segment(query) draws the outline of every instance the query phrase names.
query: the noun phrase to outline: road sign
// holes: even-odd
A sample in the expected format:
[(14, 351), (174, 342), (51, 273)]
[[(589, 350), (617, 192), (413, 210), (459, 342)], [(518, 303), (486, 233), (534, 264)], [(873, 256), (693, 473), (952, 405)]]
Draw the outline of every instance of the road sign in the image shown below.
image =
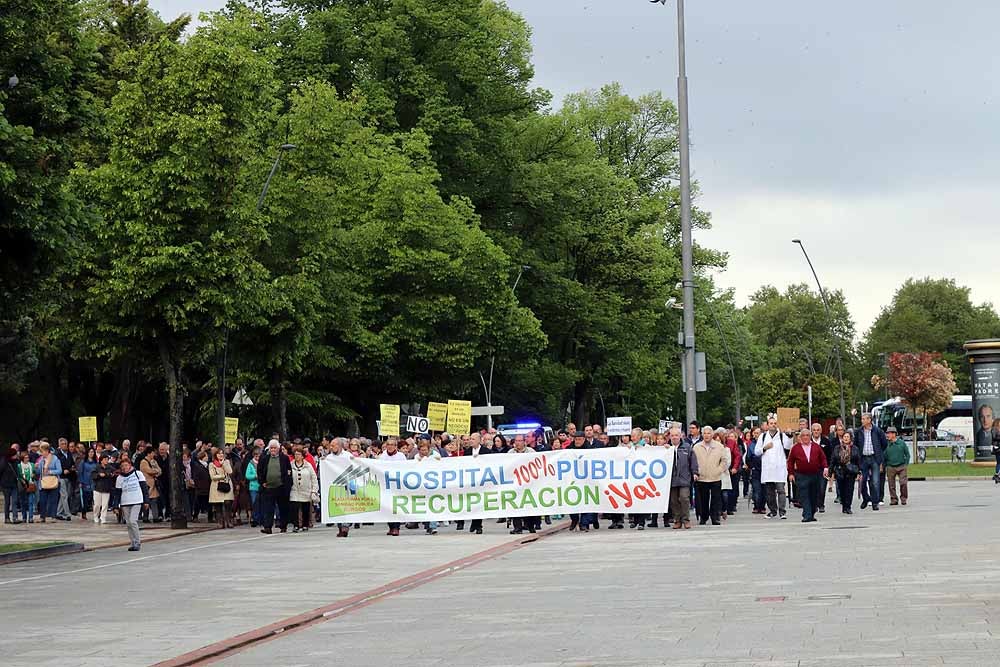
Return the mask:
[(504, 414), (504, 406), (473, 406), (471, 409), (471, 416), (486, 416), (488, 415), (497, 416)]
[(429, 431), (429, 422), (428, 418), (414, 415), (407, 416), (406, 430), (411, 433), (425, 433)]
[[(695, 352), (696, 374), (695, 380), (697, 392), (703, 392), (707, 391), (707, 373), (706, 356), (704, 352)], [(686, 387), (687, 383), (685, 365), (682, 364), (681, 369), (682, 381), (682, 385)]]

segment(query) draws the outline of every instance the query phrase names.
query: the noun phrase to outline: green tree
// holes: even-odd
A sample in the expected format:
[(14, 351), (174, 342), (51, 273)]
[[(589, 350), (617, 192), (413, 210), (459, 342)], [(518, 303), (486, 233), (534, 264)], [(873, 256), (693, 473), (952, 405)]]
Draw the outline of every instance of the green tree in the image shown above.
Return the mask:
[(846, 370), (853, 356), (852, 343), (855, 326), (842, 293), (838, 290), (828, 291), (832, 322), (828, 319), (821, 297), (804, 284), (790, 285), (783, 293), (772, 286), (764, 286), (752, 295), (747, 311), (750, 328), (759, 349), (767, 352), (757, 361), (760, 368), (788, 368), (791, 372), (791, 380), (797, 385), (804, 385), (806, 378), (820, 373), (837, 376), (835, 344), (840, 346)]
[(891, 303), (884, 308), (867, 333), (861, 347), (862, 357), (868, 377), (876, 373), (884, 375), (885, 356), (897, 352), (926, 351), (940, 353), (945, 362), (956, 371), (959, 390), (966, 393), (970, 391), (970, 370), (964, 355), (963, 345), (967, 340), (1000, 336), (1000, 316), (991, 304), (973, 305), (969, 288), (959, 286), (951, 279), (924, 279), (908, 279), (896, 292)]
[(80, 140), (82, 128), (93, 119), (93, 106), (89, 88), (93, 81), (96, 56), (93, 43), (80, 31), (81, 17), (76, 3), (69, 0), (33, 0), (6, 7), (0, 12), (0, 136), (0, 335), (5, 352), (0, 359), (0, 375), (6, 379), (0, 391), (13, 393), (22, 389), (39, 356), (37, 322), (43, 316), (59, 278), (70, 269), (79, 230), (84, 225), (76, 199), (66, 186), (66, 178), (72, 166), (74, 149)]
[(774, 368), (758, 373), (756, 379), (755, 390), (752, 401), (753, 409), (760, 414), (763, 422), (764, 415), (775, 412), (779, 407), (798, 407), (803, 410), (806, 406), (806, 399), (805, 392), (793, 384), (791, 370), (782, 368)]
[(112, 360), (129, 350), (144, 349), (156, 355), (168, 398), (175, 526), (185, 522), (181, 501), (180, 451), (185, 382), (190, 366), (202, 364), (226, 328), (253, 318), (256, 292), (253, 277), (263, 272), (255, 254), (266, 234), (258, 216), (253, 215), (252, 199), (237, 189), (247, 156), (257, 153), (263, 128), (273, 124), (275, 85), (268, 60), (259, 52), (234, 46), (225, 30), (208, 23), (182, 45), (165, 38), (144, 50), (133, 80), (123, 84), (110, 109), (109, 122), (113, 138), (107, 163), (81, 175), (81, 184), (104, 220), (80, 283), (84, 294), (81, 312), (86, 332), (76, 343), (91, 355)]

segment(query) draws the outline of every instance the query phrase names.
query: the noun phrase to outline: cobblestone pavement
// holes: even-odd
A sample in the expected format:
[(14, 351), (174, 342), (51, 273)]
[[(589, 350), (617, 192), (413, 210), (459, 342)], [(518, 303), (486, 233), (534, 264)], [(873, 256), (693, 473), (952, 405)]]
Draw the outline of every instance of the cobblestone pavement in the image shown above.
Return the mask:
[(969, 482), (911, 483), (912, 505), (843, 515), (831, 499), (817, 524), (801, 524), (793, 511), (787, 521), (768, 520), (742, 510), (724, 526), (689, 530), (601, 531), (585, 534), (561, 532), (508, 552), (511, 537), (499, 526), (487, 523), (487, 535), (457, 534), (452, 526), (431, 537), (411, 531), (393, 540), (378, 526), (364, 528), (339, 541), (330, 530), (265, 537), (247, 530), (217, 531), (149, 544), (135, 559), (113, 549), (0, 567), (0, 597), (18, 612), (7, 619), (0, 650), (15, 665), (107, 665), (149, 664), (348, 598), (435, 566), (493, 548), (492, 557), (441, 575), (231, 655), (219, 665), (473, 665), (1000, 665), (1000, 645), (992, 620), (1000, 609), (1000, 526), (994, 519), (999, 491), (991, 483)]

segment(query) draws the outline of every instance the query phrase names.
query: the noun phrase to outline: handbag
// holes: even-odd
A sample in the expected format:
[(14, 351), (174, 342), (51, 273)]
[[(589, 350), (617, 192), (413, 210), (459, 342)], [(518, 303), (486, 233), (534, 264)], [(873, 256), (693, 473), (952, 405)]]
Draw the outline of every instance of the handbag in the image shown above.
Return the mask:
[(41, 490), (53, 490), (59, 488), (59, 478), (54, 475), (45, 475), (41, 477)]
[(231, 485), (229, 481), (228, 476), (226, 479), (218, 482), (217, 485), (217, 491), (224, 494), (231, 492)]
[(28, 481), (25, 486), (25, 491), (28, 493), (35, 493), (37, 489), (36, 485), (34, 481)]

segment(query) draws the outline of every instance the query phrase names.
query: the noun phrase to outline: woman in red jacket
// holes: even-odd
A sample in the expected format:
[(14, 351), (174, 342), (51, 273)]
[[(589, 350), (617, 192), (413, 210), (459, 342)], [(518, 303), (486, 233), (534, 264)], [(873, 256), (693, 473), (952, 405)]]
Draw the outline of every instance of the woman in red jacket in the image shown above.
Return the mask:
[(725, 443), (725, 447), (729, 450), (731, 458), (730, 470), (729, 471), (732, 489), (725, 499), (726, 503), (724, 510), (727, 514), (736, 514), (739, 495), (741, 473), (743, 464), (743, 460), (736, 434), (731, 432), (727, 437)]

